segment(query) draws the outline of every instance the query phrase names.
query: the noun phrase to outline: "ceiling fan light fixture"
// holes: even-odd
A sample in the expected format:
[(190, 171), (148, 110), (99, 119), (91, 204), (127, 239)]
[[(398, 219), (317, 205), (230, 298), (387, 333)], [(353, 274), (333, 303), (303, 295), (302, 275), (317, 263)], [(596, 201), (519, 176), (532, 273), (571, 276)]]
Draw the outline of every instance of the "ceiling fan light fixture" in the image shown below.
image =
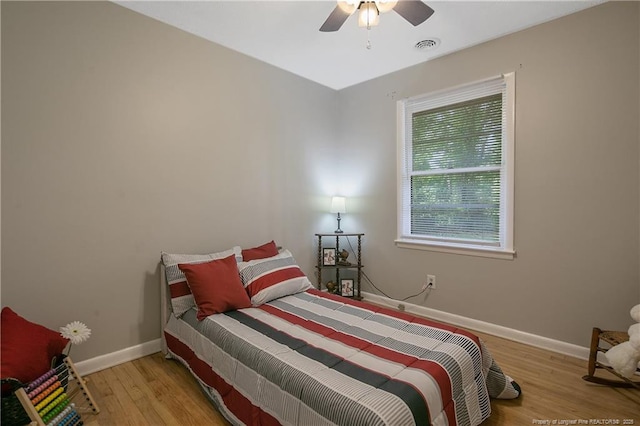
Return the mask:
[(414, 26), (420, 25), (434, 13), (434, 10), (421, 0), (336, 0), (337, 4), (328, 17), (319, 29), (322, 32), (333, 32), (338, 31), (351, 15), (357, 10), (359, 11), (358, 23), (360, 27), (365, 27), (369, 29), (373, 26), (378, 25), (380, 13), (392, 10)]
[(399, 0), (375, 0), (375, 3), (380, 13), (384, 13), (390, 11), (397, 5), (398, 1)]
[(359, 18), (358, 23), (359, 27), (367, 27), (367, 28), (378, 25), (379, 21), (379, 13), (375, 3), (373, 2), (363, 2), (359, 8)]
[(359, 0), (338, 0), (337, 3), (341, 10), (346, 13), (350, 15), (357, 9), (359, 4)]

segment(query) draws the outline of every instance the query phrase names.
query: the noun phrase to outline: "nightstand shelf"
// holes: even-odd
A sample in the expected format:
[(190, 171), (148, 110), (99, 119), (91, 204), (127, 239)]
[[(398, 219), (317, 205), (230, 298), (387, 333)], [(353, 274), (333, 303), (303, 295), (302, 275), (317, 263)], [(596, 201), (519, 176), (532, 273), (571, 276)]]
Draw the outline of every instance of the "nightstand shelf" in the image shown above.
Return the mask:
[[(335, 283), (335, 294), (356, 299), (361, 301), (362, 256), (362, 241), (363, 233), (316, 233), (318, 247), (317, 268), (317, 287), (320, 291), (324, 288), (331, 291), (327, 286), (328, 282)], [(351, 244), (350, 237), (354, 237), (357, 241), (354, 248)], [(355, 257), (354, 262), (348, 259), (352, 253)], [(343, 257), (339, 256), (346, 251), (347, 256)], [(326, 283), (323, 283), (323, 273), (326, 279)]]

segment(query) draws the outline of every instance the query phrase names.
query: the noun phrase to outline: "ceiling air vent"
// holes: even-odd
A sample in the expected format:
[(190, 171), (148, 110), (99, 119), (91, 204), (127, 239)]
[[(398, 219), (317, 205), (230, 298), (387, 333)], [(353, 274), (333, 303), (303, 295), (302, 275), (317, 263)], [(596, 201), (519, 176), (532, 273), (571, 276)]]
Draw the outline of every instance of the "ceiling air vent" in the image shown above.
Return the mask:
[(440, 43), (440, 40), (436, 38), (429, 38), (431, 39), (426, 39), (419, 41), (414, 45), (415, 49), (422, 51), (431, 50), (435, 49)]

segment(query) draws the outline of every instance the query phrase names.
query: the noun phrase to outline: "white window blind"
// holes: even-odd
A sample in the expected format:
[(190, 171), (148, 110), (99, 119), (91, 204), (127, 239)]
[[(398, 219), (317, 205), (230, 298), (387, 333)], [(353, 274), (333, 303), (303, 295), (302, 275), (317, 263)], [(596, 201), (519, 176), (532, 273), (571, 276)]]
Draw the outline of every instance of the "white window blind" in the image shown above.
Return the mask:
[(398, 241), (492, 250), (512, 251), (513, 159), (513, 130), (514, 90), (513, 73), (481, 82), (405, 100), (399, 102), (399, 206)]

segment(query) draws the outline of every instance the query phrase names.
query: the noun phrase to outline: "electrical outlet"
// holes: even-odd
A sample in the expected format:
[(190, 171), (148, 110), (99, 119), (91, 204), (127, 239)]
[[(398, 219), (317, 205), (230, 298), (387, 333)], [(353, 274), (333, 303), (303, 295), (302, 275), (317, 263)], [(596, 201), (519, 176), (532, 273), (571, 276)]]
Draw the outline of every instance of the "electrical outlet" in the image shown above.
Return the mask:
[(427, 275), (427, 280), (426, 285), (432, 289), (436, 289), (436, 276), (434, 275)]

